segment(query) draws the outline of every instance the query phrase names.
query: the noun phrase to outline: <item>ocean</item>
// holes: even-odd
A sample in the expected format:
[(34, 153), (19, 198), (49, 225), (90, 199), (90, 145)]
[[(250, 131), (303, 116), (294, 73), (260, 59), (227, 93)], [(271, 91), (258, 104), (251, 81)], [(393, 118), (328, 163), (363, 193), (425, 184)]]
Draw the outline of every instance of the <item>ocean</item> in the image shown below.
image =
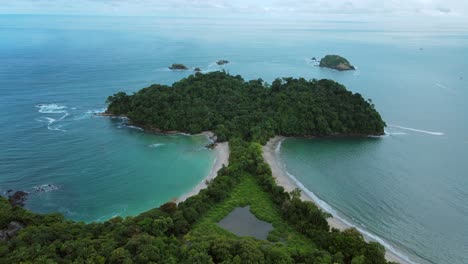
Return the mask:
[[(336, 214), (383, 241), (416, 263), (466, 263), (468, 238), (468, 122), (466, 118), (468, 111), (468, 27), (440, 24), (419, 26), (391, 21), (376, 22), (358, 18), (340, 20), (313, 18), (289, 19), (242, 17), (207, 18), (201, 17), (131, 17), (0, 15), (0, 159), (0, 193), (11, 189), (31, 192), (26, 207), (36, 212), (60, 212), (70, 219), (88, 222), (105, 220), (115, 216), (131, 216), (160, 205), (190, 190), (207, 175), (214, 160), (214, 153), (204, 148), (209, 140), (203, 136), (171, 135), (154, 135), (126, 125), (124, 120), (93, 115), (104, 110), (106, 97), (119, 91), (134, 92), (153, 83), (170, 84), (192, 73), (167, 70), (172, 63), (183, 63), (190, 67), (200, 67), (203, 72), (222, 70), (241, 75), (246, 79), (262, 79), (270, 83), (277, 77), (330, 78), (371, 99), (388, 124), (386, 137), (364, 139), (288, 139), (283, 142), (279, 154), (288, 172), (300, 181)], [(339, 72), (317, 67), (311, 58), (320, 58), (327, 54), (340, 54), (358, 68), (352, 72)], [(232, 62), (218, 67), (215, 62), (222, 58)]]

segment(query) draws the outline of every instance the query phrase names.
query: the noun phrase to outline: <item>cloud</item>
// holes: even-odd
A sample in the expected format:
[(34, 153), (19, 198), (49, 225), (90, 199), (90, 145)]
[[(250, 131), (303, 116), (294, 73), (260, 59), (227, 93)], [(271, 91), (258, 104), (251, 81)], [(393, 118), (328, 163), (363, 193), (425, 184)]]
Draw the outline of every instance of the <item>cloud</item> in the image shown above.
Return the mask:
[(19, 0), (11, 1), (1, 0), (0, 13), (21, 13), (74, 14), (96, 14), (149, 15), (165, 13), (174, 13), (193, 12), (197, 14), (215, 14), (220, 12), (241, 13), (297, 14), (409, 14), (452, 15), (464, 16), (468, 15), (468, 1), (462, 0), (388, 0), (384, 1), (378, 0), (336, 0), (332, 1), (326, 0), (258, 0), (254, 1), (248, 0), (168, 0), (164, 1), (158, 0), (40, 0)]

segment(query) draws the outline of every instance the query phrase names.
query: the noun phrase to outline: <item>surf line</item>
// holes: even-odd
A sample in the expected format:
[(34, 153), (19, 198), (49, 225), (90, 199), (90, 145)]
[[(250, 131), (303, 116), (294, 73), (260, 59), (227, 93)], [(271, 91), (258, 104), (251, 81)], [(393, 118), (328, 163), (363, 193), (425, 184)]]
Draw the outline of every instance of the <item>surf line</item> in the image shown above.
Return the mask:
[[(319, 198), (316, 194), (307, 188), (293, 175), (288, 172), (286, 167), (284, 163), (280, 163), (280, 169), (294, 182), (296, 186), (306, 194), (318, 207), (331, 214), (334, 218), (338, 219), (345, 225), (345, 229), (350, 228), (355, 228), (368, 240), (372, 241), (376, 241), (385, 247), (386, 250), (392, 253), (402, 260), (407, 261), (403, 263), (413, 264), (417, 264), (409, 259), (410, 258), (390, 244), (386, 240), (366, 229), (366, 227), (361, 223), (356, 222), (352, 220), (348, 220), (342, 216), (343, 213), (336, 210), (329, 204), (323, 200)], [(283, 139), (279, 141), (275, 149), (275, 157), (279, 163), (282, 144), (285, 140)]]
[(428, 134), (432, 135), (441, 136), (446, 135), (442, 132), (435, 132), (423, 130), (413, 128), (403, 127), (404, 126), (389, 125), (389, 127), (393, 127), (402, 129), (416, 132)]

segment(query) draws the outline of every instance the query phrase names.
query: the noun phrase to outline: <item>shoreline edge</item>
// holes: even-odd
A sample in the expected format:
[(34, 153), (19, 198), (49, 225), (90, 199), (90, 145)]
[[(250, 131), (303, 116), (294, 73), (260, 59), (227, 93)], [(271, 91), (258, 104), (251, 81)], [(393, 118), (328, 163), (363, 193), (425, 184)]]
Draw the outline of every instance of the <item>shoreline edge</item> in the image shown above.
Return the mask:
[[(330, 227), (338, 229), (342, 231), (351, 228), (355, 228), (355, 227), (345, 222), (332, 214), (322, 206), (312, 197), (304, 191), (305, 186), (299, 186), (300, 183), (289, 175), (277, 155), (277, 150), (280, 146), (280, 144), (288, 137), (281, 136), (277, 136), (270, 139), (267, 144), (262, 147), (262, 154), (265, 161), (271, 167), (272, 175), (278, 185), (283, 187), (287, 192), (291, 192), (297, 188), (301, 189), (301, 199), (304, 201), (308, 201), (313, 203), (325, 212), (329, 213), (333, 216), (326, 219)], [(387, 247), (386, 248), (385, 258), (389, 261), (405, 264), (411, 264), (413, 262), (398, 255)], [(359, 230), (358, 231), (362, 234), (366, 241), (376, 241), (370, 238)]]
[[(215, 159), (212, 166), (210, 171), (207, 176), (202, 179), (199, 183), (188, 192), (183, 194), (176, 199), (176, 203), (180, 203), (186, 200), (191, 197), (196, 195), (203, 189), (207, 188), (207, 182), (213, 180), (217, 175), (219, 170), (224, 166), (228, 167), (229, 163), (229, 155), (230, 157), (229, 142), (217, 142), (213, 150), (215, 151)], [(215, 135), (210, 131), (205, 132), (200, 133), (205, 136), (212, 141)]]

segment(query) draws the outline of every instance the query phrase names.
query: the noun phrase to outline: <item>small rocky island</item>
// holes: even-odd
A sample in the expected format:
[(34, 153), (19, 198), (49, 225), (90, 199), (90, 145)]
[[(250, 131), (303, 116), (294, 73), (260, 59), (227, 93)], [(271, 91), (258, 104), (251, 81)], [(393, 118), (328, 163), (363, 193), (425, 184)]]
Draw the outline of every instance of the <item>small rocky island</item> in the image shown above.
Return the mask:
[(325, 57), (320, 60), (320, 62), (319, 66), (322, 67), (334, 69), (340, 71), (355, 70), (355, 67), (351, 65), (347, 59), (338, 55), (326, 55)]
[(218, 65), (224, 65), (230, 63), (228, 60), (220, 60), (215, 63)]
[(174, 70), (188, 70), (189, 68), (183, 64), (173, 63), (175, 64), (171, 64), (173, 65), (169, 67), (169, 69)]

